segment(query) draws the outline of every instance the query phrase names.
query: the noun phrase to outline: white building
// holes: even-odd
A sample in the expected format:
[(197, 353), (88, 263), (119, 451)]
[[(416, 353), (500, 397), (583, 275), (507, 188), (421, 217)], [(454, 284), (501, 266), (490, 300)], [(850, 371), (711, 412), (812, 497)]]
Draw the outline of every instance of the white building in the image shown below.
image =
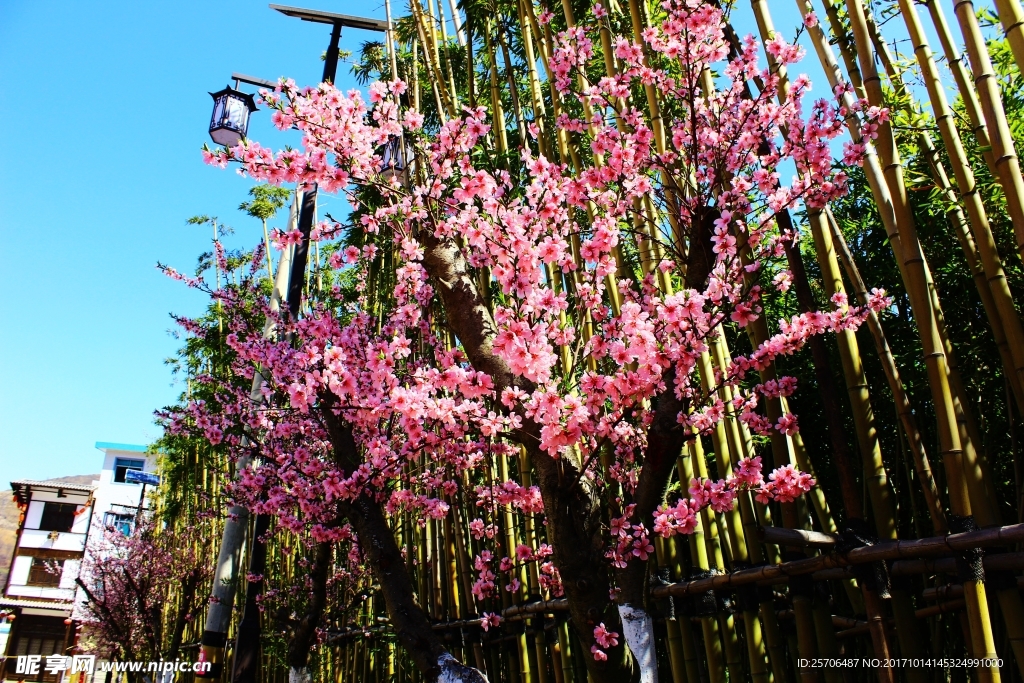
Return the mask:
[(14, 673), (17, 655), (47, 655), (66, 654), (75, 645), (77, 634), (74, 605), (85, 598), (76, 581), (91, 539), (100, 539), (104, 528), (115, 527), (129, 534), (140, 503), (143, 485), (124, 481), (128, 470), (156, 471), (156, 455), (147, 454), (144, 446), (100, 442), (95, 445), (104, 455), (100, 477), (90, 485), (56, 481), (19, 480), (11, 482), (12, 490), (22, 511), (17, 542), (7, 582), (0, 600), (0, 609), (11, 612), (13, 617), (4, 655), (3, 680), (56, 682), (61, 675), (42, 672), (37, 677)]
[[(125, 473), (130, 470), (155, 472), (157, 464), (157, 455), (147, 454), (145, 446), (98, 442), (95, 447), (104, 453), (104, 460), (99, 480), (93, 482), (96, 487), (94, 494), (95, 507), (94, 516), (103, 527), (113, 526), (128, 530), (136, 515), (142, 493), (142, 484), (125, 482)], [(147, 497), (155, 493), (151, 487), (147, 487)]]

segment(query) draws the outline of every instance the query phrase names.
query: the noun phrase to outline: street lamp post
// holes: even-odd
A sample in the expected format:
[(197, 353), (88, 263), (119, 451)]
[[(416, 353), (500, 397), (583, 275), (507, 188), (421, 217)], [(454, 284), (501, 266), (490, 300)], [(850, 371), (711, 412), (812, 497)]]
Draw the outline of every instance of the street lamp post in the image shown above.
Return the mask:
[[(223, 670), (227, 637), (239, 574), (241, 555), (248, 525), (248, 512), (237, 505), (231, 509), (224, 528), (214, 576), (213, 596), (208, 612), (201, 642), (200, 661), (210, 662), (212, 666), (208, 672), (196, 675), (207, 678), (220, 678)], [(317, 186), (313, 186), (304, 192), (297, 222), (302, 238), (291, 250), (290, 273), (283, 262), (280, 266), (274, 294), (279, 297), (284, 273), (289, 272), (286, 301), (291, 319), (297, 318), (300, 312), (309, 241), (316, 204)], [(334, 83), (336, 77), (341, 29), (347, 27), (388, 33), (389, 22), (328, 12), (271, 4), (270, 8), (289, 16), (312, 22), (332, 25), (331, 36), (325, 60), (322, 81)], [(238, 629), (231, 683), (256, 683), (259, 663), (259, 617), (255, 599), (261, 591), (262, 582), (254, 582), (247, 591), (246, 606)], [(270, 515), (260, 514), (254, 519), (249, 573), (260, 575), (265, 571), (266, 551), (264, 538), (270, 523)], [(256, 109), (254, 103), (233, 131), (239, 138), (234, 138), (224, 131), (222, 137), (235, 143), (246, 135), (249, 114)], [(234, 73), (235, 83), (244, 82), (263, 87), (274, 88), (276, 84)], [(217, 94), (233, 99), (234, 93), (221, 91), (214, 95), (215, 111), (211, 123), (211, 136), (222, 133), (226, 127), (214, 131), (217, 118)], [(258, 372), (254, 378), (252, 395), (255, 401), (263, 397), (260, 392), (262, 380)], [(237, 466), (239, 472), (249, 464), (240, 460)]]
[[(347, 27), (388, 33), (388, 22), (379, 20), (281, 5), (270, 4), (269, 7), (287, 16), (315, 23), (330, 24), (332, 28), (330, 41), (325, 60), (322, 81), (334, 83), (337, 69), (339, 44), (342, 28)], [(316, 202), (317, 188), (315, 185), (304, 193), (298, 227), (302, 236), (301, 242), (297, 244), (292, 264), (292, 273), (289, 285), (288, 300), (289, 310), (293, 319), (298, 316), (301, 304), (301, 299), (308, 253), (308, 246)]]

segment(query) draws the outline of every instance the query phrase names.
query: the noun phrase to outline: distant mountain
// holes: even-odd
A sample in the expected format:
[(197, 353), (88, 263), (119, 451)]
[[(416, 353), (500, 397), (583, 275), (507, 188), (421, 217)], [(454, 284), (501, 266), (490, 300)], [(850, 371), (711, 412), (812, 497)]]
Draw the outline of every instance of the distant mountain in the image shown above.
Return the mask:
[[(0, 491), (0, 593), (6, 585), (7, 577), (16, 543), (20, 516), (18, 508), (13, 498), (13, 491), (8, 488)], [(52, 482), (62, 482), (88, 485), (99, 478), (99, 474), (62, 477), (45, 481)]]

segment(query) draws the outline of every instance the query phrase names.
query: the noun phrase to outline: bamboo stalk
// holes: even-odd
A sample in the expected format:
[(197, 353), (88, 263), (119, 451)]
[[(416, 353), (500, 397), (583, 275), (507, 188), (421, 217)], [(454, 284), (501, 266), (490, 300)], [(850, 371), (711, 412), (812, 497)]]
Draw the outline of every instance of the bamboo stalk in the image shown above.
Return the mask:
[[(712, 683), (723, 683), (726, 679), (726, 670), (722, 667), (723, 657), (722, 644), (719, 625), (713, 616), (701, 616), (701, 624), (709, 676)], [(694, 567), (705, 573), (711, 568), (708, 555), (708, 549), (704, 539), (704, 531), (707, 526), (707, 514), (702, 514), (693, 534), (688, 537), (691, 560)], [(681, 481), (689, 482), (694, 476), (694, 464), (700, 462), (692, 448), (687, 448), (679, 458), (678, 469)], [(690, 444), (694, 443), (691, 439)]]
[[(891, 129), (886, 122), (879, 126), (880, 147), (887, 172), (883, 174), (871, 145), (866, 146), (865, 169), (905, 282), (923, 345), (939, 428), (940, 443), (950, 488), (951, 506), (955, 514), (963, 518), (971, 517), (972, 499), (968, 497), (967, 484), (974, 478), (966, 475), (964, 453), (949, 380), (945, 350), (939, 327), (938, 315), (929, 291), (926, 265), (906, 198), (901, 169)], [(873, 103), (882, 103), (881, 90), (863, 20), (863, 8), (857, 0), (850, 0), (851, 15), (861, 69), (865, 75), (865, 87)], [(983, 584), (974, 584), (968, 594), (968, 601), (974, 633), (980, 644), (980, 651), (988, 652), (994, 649)], [(837, 80), (838, 73), (831, 50), (818, 27), (812, 27), (809, 32), (830, 80)], [(859, 128), (853, 120), (847, 121), (856, 140), (860, 139)], [(999, 680), (999, 672), (988, 669), (984, 680)]]
[[(745, 529), (757, 529), (757, 521), (749, 495), (740, 494), (738, 508), (724, 513), (729, 531), (730, 548), (733, 562), (763, 562), (763, 556), (760, 546), (746, 533)], [(713, 427), (712, 437), (719, 475), (725, 477), (732, 472), (733, 457), (731, 451), (742, 448), (738, 434), (721, 421)], [(784, 649), (778, 637), (778, 625), (774, 621), (774, 613), (767, 602), (759, 606), (771, 666), (776, 678), (784, 680)], [(702, 388), (705, 394), (710, 394), (715, 376), (710, 355), (706, 352), (700, 355), (698, 367)], [(748, 640), (749, 657), (752, 674), (755, 670), (761, 675), (765, 653), (763, 646), (757, 647), (756, 632)], [(683, 464), (679, 469), (681, 481), (689, 482), (693, 475), (692, 469)], [(757, 620), (751, 615), (744, 624), (752, 624)], [(720, 398), (728, 405), (728, 396), (720, 392)], [(692, 440), (690, 448), (696, 449), (699, 442)], [(694, 461), (701, 465), (703, 459), (694, 457)], [(726, 387), (720, 387), (719, 391), (724, 392)], [(699, 474), (706, 477), (706, 471)]]
[[(678, 621), (679, 615), (674, 615), (665, 620), (670, 669), (673, 683), (687, 683), (685, 656), (683, 651)], [(662, 572), (667, 572), (671, 578), (676, 579), (671, 573), (671, 569), (668, 560), (668, 543), (664, 537), (655, 537), (655, 549), (657, 565)]]
[[(970, 227), (980, 256), (981, 268), (988, 286), (977, 285), (987, 312), (992, 305), (997, 313), (987, 313), (999, 344), (999, 331), (1005, 330), (1001, 354), (1009, 354), (1013, 363), (1007, 369), (1019, 408), (1024, 400), (1024, 329), (1014, 306), (984, 205), (955, 123), (955, 117), (948, 104), (943, 86), (915, 5), (909, 0), (900, 0), (900, 8), (914, 47), (914, 52), (927, 88), (935, 119), (952, 166), (961, 197), (970, 219)], [(970, 263), (968, 240), (958, 231), (965, 253)], [(937, 167), (937, 154), (929, 153), (933, 167)], [(1000, 3), (1017, 5), (1017, 0), (1000, 0)], [(896, 85), (898, 81), (890, 72), (890, 80)], [(984, 291), (988, 291), (991, 303), (985, 298)], [(977, 272), (977, 268), (972, 264), (972, 272)]]
[[(838, 343), (844, 378), (846, 382), (854, 418), (855, 429), (861, 452), (865, 484), (868, 489), (877, 535), (882, 539), (893, 539), (897, 537), (895, 512), (874, 421), (874, 414), (870, 399), (866, 375), (861, 360), (858, 341), (852, 330), (844, 330), (838, 333)], [(816, 248), (817, 259), (822, 272), (826, 294), (830, 297), (846, 294), (826, 220), (821, 211), (809, 211), (809, 221)], [(902, 655), (913, 658), (923, 656), (924, 652), (913, 623), (913, 605), (907, 592), (893, 588), (891, 604), (898, 626), (897, 631)], [(913, 670), (907, 673), (912, 681), (924, 683), (924, 672)], [(869, 604), (870, 598), (865, 595), (865, 605)]]
[(1000, 94), (998, 83), (973, 5), (972, 0), (954, 0), (953, 8), (962, 32), (984, 118), (989, 132), (997, 176), (1003, 189), (1016, 238), (1019, 253), (1024, 257), (1024, 181)]
[[(857, 441), (860, 446), (866, 484), (870, 493), (875, 522), (882, 538), (895, 538), (894, 507), (889, 499), (885, 470), (873, 421), (873, 415), (856, 339), (851, 331), (841, 331), (839, 335), (839, 345), (844, 374), (853, 410)], [(826, 256), (819, 259), (829, 296), (842, 291), (842, 282), (834, 257), (819, 246), (818, 252)], [(762, 40), (768, 41), (775, 32), (765, 0), (751, 0)], [(864, 517), (855, 500), (852, 477), (840, 478), (845, 483), (843, 496), (848, 518)], [(767, 331), (763, 321), (748, 325), (748, 332), (755, 347), (767, 340)], [(872, 630), (876, 656), (884, 659), (888, 652), (884, 629)], [(868, 586), (861, 586), (865, 607), (869, 609), (869, 621), (880, 616), (870, 611), (880, 604)], [(773, 65), (779, 73), (779, 101), (784, 102), (788, 94), (788, 84), (783, 66)], [(811, 215), (811, 222), (816, 241), (823, 230), (819, 212)], [(919, 649), (913, 634), (909, 633), (904, 638), (904, 648), (916, 655)], [(807, 613), (798, 623), (798, 629), (810, 619), (810, 600), (800, 607)], [(892, 680), (892, 673), (879, 670), (879, 678), (884, 683)], [(774, 422), (772, 400), (767, 405), (769, 418)], [(907, 596), (895, 595), (897, 601), (907, 601)], [(799, 260), (799, 252), (791, 249), (791, 255)], [(806, 460), (806, 454), (797, 454), (797, 460)], [(781, 398), (775, 400), (781, 409), (783, 404)], [(788, 213), (780, 217), (789, 223)], [(805, 645), (808, 639), (799, 639)], [(773, 453), (777, 449), (773, 440)]]
[(998, 175), (987, 126), (983, 117), (981, 106), (958, 47), (954, 41), (940, 3), (933, 0), (922, 0), (922, 4), (927, 7), (946, 59), (946, 65), (953, 75), (965, 109), (970, 120), (973, 133), (992, 176), (998, 180)]
[[(908, 0), (900, 0), (900, 9), (928, 90), (936, 122), (951, 163), (957, 184), (968, 212), (971, 226), (981, 259), (981, 269), (989, 287), (979, 289), (998, 345), (1001, 330), (1006, 327), (1005, 339), (1000, 346), (1000, 355), (1010, 354), (1013, 360), (1006, 374), (1014, 376), (1013, 385), (1019, 406), (1024, 398), (1024, 332), (1008, 286), (981, 197), (951, 111), (916, 7)], [(890, 81), (905, 92), (899, 80), (890, 73)], [(929, 153), (930, 162), (937, 167), (937, 154)], [(970, 264), (970, 247), (966, 243), (964, 248)], [(884, 43), (880, 48), (880, 54), (887, 59)], [(978, 267), (971, 263), (973, 273), (978, 271)], [(957, 237), (966, 242), (958, 231)], [(988, 312), (993, 306), (997, 312)]]
[[(898, 415), (912, 453), (914, 467), (924, 495), (935, 532), (939, 533), (947, 530), (945, 516), (922, 437), (917, 425), (913, 409), (877, 315), (873, 311), (868, 314), (867, 324), (875, 342), (876, 350), (892, 392)], [(861, 305), (868, 306), (868, 291), (843, 235), (830, 210), (825, 210), (831, 228), (833, 240), (847, 275), (851, 281)]]
[(496, 55), (491, 34), (491, 20), (487, 19), (484, 34), (489, 66), (488, 73), (491, 100), (492, 116), (496, 129), (496, 142), (499, 153), (503, 154), (508, 151), (508, 145), (505, 127), (504, 114), (499, 92)]

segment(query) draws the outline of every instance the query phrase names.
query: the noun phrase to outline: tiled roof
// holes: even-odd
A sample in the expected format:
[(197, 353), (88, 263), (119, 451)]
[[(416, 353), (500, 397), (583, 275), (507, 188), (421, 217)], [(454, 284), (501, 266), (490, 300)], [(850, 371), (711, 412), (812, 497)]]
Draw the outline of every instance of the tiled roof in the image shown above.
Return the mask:
[(24, 486), (47, 487), (90, 492), (98, 488), (94, 485), (89, 485), (67, 482), (62, 482), (58, 480), (49, 480), (45, 481), (31, 480), (17, 480), (11, 482), (12, 488), (16, 486)]
[(43, 481), (31, 480), (17, 480), (11, 482), (11, 488), (22, 503), (27, 503), (27, 490), (30, 488), (46, 488), (56, 490), (63, 490), (90, 493), (98, 487), (91, 485), (87, 485), (56, 480)]
[(75, 604), (71, 602), (36, 600), (0, 597), (0, 607), (40, 608), (45, 609), (71, 610)]

